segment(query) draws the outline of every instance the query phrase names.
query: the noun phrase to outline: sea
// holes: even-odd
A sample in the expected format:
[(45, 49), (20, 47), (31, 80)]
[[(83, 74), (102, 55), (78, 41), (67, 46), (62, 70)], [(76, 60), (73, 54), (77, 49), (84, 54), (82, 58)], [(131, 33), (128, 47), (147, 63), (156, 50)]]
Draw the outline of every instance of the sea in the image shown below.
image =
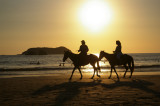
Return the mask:
[[(63, 58), (63, 54), (54, 55), (0, 55), (0, 78), (4, 78), (23, 77), (44, 76), (56, 75), (63, 74), (71, 74), (72, 71), (74, 66), (73, 65), (71, 60), (69, 59), (68, 58), (64, 64), (63, 64), (62, 60)], [(160, 75), (160, 53), (129, 53), (129, 55), (131, 55), (133, 57), (135, 66), (135, 70), (133, 74), (141, 75)], [(109, 74), (110, 70), (110, 66), (108, 62), (104, 57), (101, 62), (100, 60), (101, 73), (106, 74), (106, 73)], [(82, 66), (82, 73), (93, 73), (93, 68), (90, 66), (92, 65)], [(118, 73), (123, 73), (125, 72), (125, 68), (121, 66), (116, 66), (116, 69)], [(97, 55), (98, 57), (98, 54), (94, 54)], [(78, 71), (75, 72), (78, 73)]]

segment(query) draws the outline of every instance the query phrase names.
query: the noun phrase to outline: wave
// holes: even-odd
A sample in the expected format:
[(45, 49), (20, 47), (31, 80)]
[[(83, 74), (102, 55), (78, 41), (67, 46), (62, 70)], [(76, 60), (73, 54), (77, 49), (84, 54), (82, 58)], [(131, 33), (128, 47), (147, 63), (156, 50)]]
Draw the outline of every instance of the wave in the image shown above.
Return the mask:
[[(0, 71), (37, 71), (40, 70), (38, 71), (52, 70), (71, 70), (74, 68), (72, 67), (34, 67), (30, 68), (0, 68)], [(144, 68), (160, 68), (160, 65), (144, 65), (140, 66), (135, 66), (135, 69)], [(110, 66), (103, 66), (105, 67), (101, 67), (101, 69), (110, 69)], [(82, 67), (82, 69), (92, 69), (92, 67)], [(122, 66), (118, 66), (115, 68), (121, 69), (125, 67)]]
[(135, 68), (160, 68), (160, 65), (143, 65), (141, 66), (135, 66)]
[[(135, 66), (133, 67), (137, 69), (140, 68), (160, 68), (160, 65), (142, 65), (140, 66)], [(118, 68), (123, 68), (123, 66), (115, 66)], [(101, 67), (104, 68), (110, 68), (110, 66), (108, 67)]]

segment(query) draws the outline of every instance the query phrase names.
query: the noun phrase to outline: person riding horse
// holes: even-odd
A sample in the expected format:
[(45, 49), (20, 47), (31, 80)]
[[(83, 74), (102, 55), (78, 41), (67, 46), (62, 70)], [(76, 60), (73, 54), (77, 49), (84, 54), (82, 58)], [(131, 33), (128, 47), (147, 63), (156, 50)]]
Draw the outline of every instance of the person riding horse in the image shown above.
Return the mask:
[(84, 40), (81, 41), (82, 44), (79, 49), (78, 52), (81, 52), (79, 54), (79, 58), (85, 60), (87, 56), (87, 52), (89, 51), (88, 46), (86, 45)]
[(80, 52), (80, 55), (86, 56), (88, 51), (89, 51), (88, 46), (86, 45), (84, 40), (81, 41), (82, 44), (79, 49), (78, 52)]
[[(99, 59), (96, 55), (92, 54), (87, 55), (87, 53), (89, 50), (87, 45), (86, 45), (84, 40), (81, 41), (82, 44), (79, 49), (78, 52), (80, 52), (79, 54), (75, 54), (70, 51), (66, 51), (64, 54), (63, 61), (64, 63), (66, 59), (69, 58), (70, 58), (73, 63), (74, 66), (70, 79), (72, 79), (73, 74), (76, 69), (78, 69), (81, 75), (81, 78), (79, 79), (82, 79), (81, 66), (84, 66), (89, 64), (93, 67), (94, 71), (93, 76), (90, 78), (93, 78), (96, 72), (97, 74), (97, 76), (100, 77), (100, 75), (98, 75), (98, 69), (100, 73), (101, 69), (100, 71), (99, 60)], [(97, 62), (97, 67), (96, 65)]]
[(122, 60), (122, 58), (123, 54), (121, 50), (122, 46), (121, 47), (121, 43), (118, 39), (116, 42), (117, 46), (114, 52), (113, 50), (113, 52), (116, 56), (116, 57), (119, 62), (120, 65), (123, 61)]

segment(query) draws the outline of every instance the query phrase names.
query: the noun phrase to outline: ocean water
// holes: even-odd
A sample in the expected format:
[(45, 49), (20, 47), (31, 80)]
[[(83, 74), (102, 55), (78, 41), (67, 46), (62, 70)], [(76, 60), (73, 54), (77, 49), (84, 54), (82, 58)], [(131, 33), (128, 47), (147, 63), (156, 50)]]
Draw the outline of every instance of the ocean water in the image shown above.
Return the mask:
[[(57, 73), (71, 73), (73, 66), (72, 61), (69, 59), (66, 60), (64, 67), (62, 64), (60, 67), (60, 63), (62, 63), (63, 56), (62, 54), (60, 55), (0, 55), (0, 77), (7, 76), (27, 75), (31, 75), (29, 76), (36, 75), (45, 75)], [(135, 71), (140, 72), (150, 72), (152, 69), (152, 72), (156, 71), (156, 72), (160, 70), (160, 53), (133, 53), (128, 55), (131, 55), (134, 59), (135, 67)], [(102, 66), (102, 70), (103, 72), (107, 71), (110, 71), (110, 66), (108, 62), (104, 57), (100, 63), (101, 68)], [(89, 65), (82, 67), (82, 71), (85, 72), (93, 72), (93, 70), (91, 66)], [(125, 70), (121, 67), (116, 67), (118, 68), (117, 71), (123, 71)]]

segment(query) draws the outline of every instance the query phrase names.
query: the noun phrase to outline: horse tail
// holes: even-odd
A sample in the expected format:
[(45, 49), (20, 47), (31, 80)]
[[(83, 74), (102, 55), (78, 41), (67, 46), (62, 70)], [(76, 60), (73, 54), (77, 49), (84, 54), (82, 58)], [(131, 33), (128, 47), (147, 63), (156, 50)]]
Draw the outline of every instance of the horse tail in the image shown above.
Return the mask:
[(99, 72), (101, 72), (99, 64), (99, 59), (96, 55), (90, 54), (90, 58), (91, 57), (93, 58), (91, 60), (95, 62), (97, 62), (97, 67), (95, 68), (99, 70)]
[(131, 61), (132, 65), (131, 67), (132, 69), (132, 73), (134, 70), (134, 62), (133, 57)]
[(99, 61), (97, 61), (97, 68), (99, 71), (100, 73), (101, 71), (99, 64)]

